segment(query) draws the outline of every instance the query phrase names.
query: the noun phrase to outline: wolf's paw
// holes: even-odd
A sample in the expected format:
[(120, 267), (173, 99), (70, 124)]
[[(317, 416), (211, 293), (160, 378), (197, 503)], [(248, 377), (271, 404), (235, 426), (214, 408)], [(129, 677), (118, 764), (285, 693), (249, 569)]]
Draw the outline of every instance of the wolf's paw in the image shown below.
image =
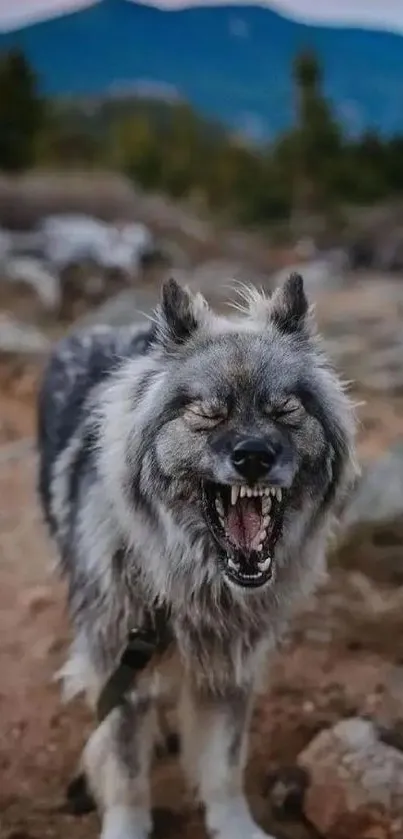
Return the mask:
[(137, 810), (127, 807), (120, 807), (116, 806), (107, 810), (104, 816), (101, 836), (100, 839), (148, 839), (151, 829), (151, 819), (148, 812), (141, 810)]

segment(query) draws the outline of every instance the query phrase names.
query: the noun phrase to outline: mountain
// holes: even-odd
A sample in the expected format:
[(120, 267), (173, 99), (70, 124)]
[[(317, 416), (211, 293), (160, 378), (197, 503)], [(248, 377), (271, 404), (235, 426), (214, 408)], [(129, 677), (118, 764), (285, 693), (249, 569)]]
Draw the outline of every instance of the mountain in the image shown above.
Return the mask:
[(287, 18), (267, 7), (234, 5), (208, 6), (169, 11), (125, 0), (103, 0), (96, 5), (0, 35), (0, 51), (15, 46), (22, 47), (38, 73), (44, 92), (50, 95), (94, 96), (107, 94), (132, 85), (134, 90), (185, 98), (204, 114), (259, 138), (271, 137), (291, 124), (293, 116), (291, 69), (294, 55), (305, 48), (314, 48), (323, 64), (326, 90), (347, 130), (354, 132), (373, 128), (385, 134), (403, 131), (403, 36), (382, 31), (306, 25)]

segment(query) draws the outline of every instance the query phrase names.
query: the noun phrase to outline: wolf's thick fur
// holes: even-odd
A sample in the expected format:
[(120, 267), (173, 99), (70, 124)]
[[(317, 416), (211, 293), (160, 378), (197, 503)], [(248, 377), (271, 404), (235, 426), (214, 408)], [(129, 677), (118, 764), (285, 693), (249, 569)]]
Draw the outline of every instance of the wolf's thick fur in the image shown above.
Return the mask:
[[(337, 505), (354, 478), (354, 412), (321, 347), (300, 278), (293, 276), (271, 298), (247, 289), (235, 316), (226, 319), (212, 313), (201, 295), (192, 295), (172, 281), (166, 285), (151, 326), (114, 330), (106, 328), (66, 338), (56, 347), (45, 375), (39, 405), (40, 493), (48, 524), (58, 546), (62, 569), (67, 578), (74, 643), (63, 673), (69, 695), (84, 690), (92, 703), (120, 657), (130, 629), (158, 604), (169, 607), (174, 641), (166, 655), (142, 675), (137, 688), (123, 707), (115, 709), (91, 737), (83, 755), (84, 768), (103, 816), (103, 839), (146, 839), (150, 831), (149, 768), (155, 730), (156, 703), (171, 691), (178, 691), (184, 765), (205, 807), (208, 831), (217, 839), (263, 839), (265, 834), (253, 823), (242, 794), (242, 775), (252, 698), (267, 655), (299, 599), (311, 591), (323, 571), (326, 542)], [(255, 431), (284, 434), (293, 453), (293, 480), (284, 516), (283, 529), (275, 548), (272, 580), (252, 591), (232, 584), (223, 572), (219, 547), (206, 522), (199, 492), (203, 479), (231, 485), (236, 479), (228, 454), (232, 436)], [(207, 403), (222, 414), (220, 428), (197, 426), (200, 406)], [(291, 397), (294, 401), (293, 422), (280, 408)], [(197, 405), (196, 417), (188, 413), (189, 402)]]

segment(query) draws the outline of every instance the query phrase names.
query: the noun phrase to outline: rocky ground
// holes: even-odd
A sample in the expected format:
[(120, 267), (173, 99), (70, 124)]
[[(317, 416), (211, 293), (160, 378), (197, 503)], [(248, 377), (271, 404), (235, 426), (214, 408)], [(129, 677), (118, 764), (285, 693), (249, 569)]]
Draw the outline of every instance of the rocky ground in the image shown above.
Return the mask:
[[(403, 418), (403, 281), (378, 275), (330, 276), (318, 286), (318, 271), (310, 270), (318, 316), (334, 356), (348, 378), (354, 378), (353, 394), (360, 404), (359, 451), (364, 467), (363, 482), (349, 510), (338, 550), (331, 554), (329, 579), (320, 591), (304, 605), (272, 666), (267, 690), (260, 696), (253, 720), (247, 787), (252, 809), (263, 827), (280, 839), (390, 839), (403, 836), (403, 451), (400, 441)], [(35, 453), (33, 446), (36, 389), (45, 351), (32, 355), (22, 351), (0, 355), (0, 720), (0, 836), (5, 839), (95, 838), (99, 822), (95, 814), (77, 815), (65, 794), (92, 722), (80, 700), (63, 708), (58, 685), (51, 679), (64, 657), (68, 641), (63, 585), (53, 576), (53, 551), (47, 539), (35, 498)], [(156, 758), (154, 781), (155, 838), (200, 839), (205, 836), (199, 811), (183, 785), (176, 756), (169, 751)], [(231, 274), (235, 257), (199, 244), (200, 274), (187, 277), (219, 302), (222, 295), (214, 280)], [(146, 310), (155, 295), (155, 276), (128, 292), (89, 319), (125, 320), (130, 304)], [(256, 274), (263, 270), (266, 258), (262, 250), (251, 253), (238, 239), (236, 263)], [(27, 316), (27, 302), (2, 298), (3, 312)], [(40, 323), (44, 335), (51, 339), (65, 328), (66, 321), (56, 323), (45, 319)], [(68, 319), (76, 315), (88, 317), (88, 307), (81, 303), (70, 308)], [(277, 269), (288, 260), (278, 254)], [(181, 272), (191, 270), (184, 258)], [(174, 242), (186, 255), (186, 244)]]

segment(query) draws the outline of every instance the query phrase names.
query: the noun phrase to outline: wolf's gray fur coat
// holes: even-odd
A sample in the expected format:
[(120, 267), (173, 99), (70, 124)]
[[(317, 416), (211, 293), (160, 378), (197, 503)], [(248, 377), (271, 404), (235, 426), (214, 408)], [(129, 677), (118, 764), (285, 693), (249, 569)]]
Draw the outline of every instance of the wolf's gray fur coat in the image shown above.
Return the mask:
[[(83, 765), (103, 817), (102, 839), (146, 839), (150, 831), (149, 766), (155, 732), (156, 702), (172, 691), (178, 691), (184, 766), (204, 805), (208, 832), (217, 839), (262, 839), (265, 835), (253, 822), (241, 790), (252, 699), (268, 653), (299, 600), (312, 590), (324, 569), (325, 547), (336, 509), (354, 477), (354, 412), (344, 389), (321, 348), (300, 277), (294, 275), (270, 297), (247, 289), (234, 316), (226, 318), (214, 314), (200, 295), (192, 295), (172, 281), (166, 284), (153, 321), (142, 328), (100, 329), (66, 338), (56, 347), (45, 375), (39, 401), (40, 494), (46, 518), (59, 550), (62, 570), (67, 578), (74, 643), (63, 673), (69, 695), (84, 690), (93, 704), (119, 658), (130, 630), (158, 605), (168, 606), (174, 641), (167, 653), (141, 676), (138, 686), (123, 707), (114, 710), (92, 735), (83, 754)], [(272, 567), (264, 585), (249, 589), (230, 580), (225, 552), (208, 525), (201, 489), (205, 480), (221, 488), (241, 483), (231, 458), (233, 445), (247, 435), (270, 441), (276, 436), (288, 451), (287, 468), (281, 468), (275, 482), (286, 491), (281, 528), (272, 549)], [(260, 484), (270, 485), (270, 474)]]

